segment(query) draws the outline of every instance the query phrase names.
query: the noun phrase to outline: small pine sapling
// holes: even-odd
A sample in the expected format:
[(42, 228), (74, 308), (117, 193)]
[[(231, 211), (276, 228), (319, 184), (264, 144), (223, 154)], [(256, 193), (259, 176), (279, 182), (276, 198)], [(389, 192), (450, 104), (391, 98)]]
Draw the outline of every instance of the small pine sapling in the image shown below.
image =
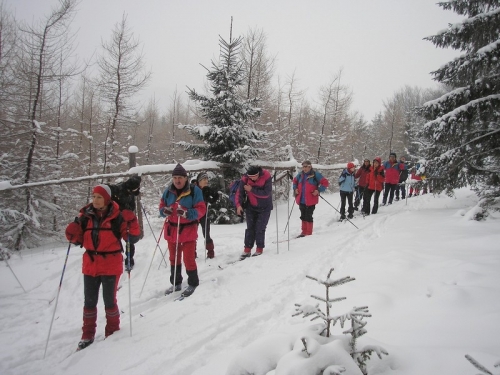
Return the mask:
[[(482, 372), (483, 373), (479, 375), (494, 375), (496, 374), (490, 371), (471, 356), (467, 354), (465, 357), (474, 367)], [(494, 367), (500, 367), (500, 361), (497, 361), (494, 365)], [(497, 374), (500, 374), (500, 372), (497, 372)]]
[[(363, 374), (367, 374), (366, 363), (370, 358), (374, 351), (381, 360), (383, 354), (388, 355), (388, 353), (384, 348), (373, 345), (366, 345), (361, 350), (357, 350), (357, 339), (367, 332), (365, 328), (367, 322), (362, 319), (366, 317), (371, 317), (367, 306), (359, 307), (355, 307), (345, 314), (334, 316), (330, 316), (330, 310), (332, 303), (346, 299), (346, 297), (330, 298), (329, 288), (347, 283), (356, 280), (348, 276), (337, 280), (331, 280), (330, 277), (334, 269), (332, 268), (329, 272), (326, 280), (322, 280), (306, 275), (307, 278), (314, 280), (326, 287), (326, 298), (311, 295), (312, 298), (325, 302), (326, 308), (326, 314), (322, 311), (318, 303), (316, 306), (295, 304), (296, 308), (296, 313), (291, 316), (296, 316), (302, 314), (304, 318), (313, 315), (315, 316), (310, 321), (320, 318), (324, 321), (326, 327), (320, 334), (326, 333), (326, 337), (330, 337), (330, 327), (333, 327), (338, 321), (343, 329), (344, 324), (347, 320), (351, 320), (351, 328), (342, 333), (351, 335), (350, 346), (350, 354), (354, 361), (359, 367)], [(307, 344), (303, 338), (302, 341), (305, 348), (304, 350), (307, 354)], [(331, 372), (333, 375), (337, 372)]]
[(330, 316), (330, 310), (333, 302), (337, 302), (346, 299), (346, 297), (342, 297), (330, 299), (330, 295), (329, 288), (341, 285), (351, 281), (356, 280), (348, 276), (337, 280), (331, 280), (330, 277), (334, 269), (333, 267), (329, 272), (326, 280), (321, 280), (311, 276), (306, 275), (307, 278), (314, 280), (326, 287), (326, 296), (325, 298), (313, 295), (310, 296), (313, 298), (325, 302), (326, 308), (326, 314), (319, 308), (319, 304), (315, 306), (295, 304), (296, 308), (296, 313), (291, 316), (296, 316), (302, 314), (304, 318), (314, 314), (316, 316), (312, 320), (320, 318), (325, 322), (326, 337), (330, 337), (330, 330), (331, 322), (335, 319)]

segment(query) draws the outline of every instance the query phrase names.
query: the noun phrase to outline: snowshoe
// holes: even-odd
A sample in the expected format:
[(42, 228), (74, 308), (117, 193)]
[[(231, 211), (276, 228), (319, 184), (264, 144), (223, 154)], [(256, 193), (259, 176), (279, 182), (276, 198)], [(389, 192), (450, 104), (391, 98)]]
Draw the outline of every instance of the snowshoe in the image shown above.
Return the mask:
[(192, 286), (188, 285), (188, 287), (182, 292), (181, 297), (183, 297), (183, 298), (191, 296), (194, 292), (196, 288), (196, 286)]
[(81, 340), (78, 344), (77, 351), (84, 349), (90, 345), (94, 342), (94, 341), (93, 337), (92, 339)]
[(174, 286), (170, 286), (165, 292), (165, 295), (169, 295), (173, 293), (175, 290), (176, 292), (181, 290), (181, 284), (177, 284), (174, 290)]

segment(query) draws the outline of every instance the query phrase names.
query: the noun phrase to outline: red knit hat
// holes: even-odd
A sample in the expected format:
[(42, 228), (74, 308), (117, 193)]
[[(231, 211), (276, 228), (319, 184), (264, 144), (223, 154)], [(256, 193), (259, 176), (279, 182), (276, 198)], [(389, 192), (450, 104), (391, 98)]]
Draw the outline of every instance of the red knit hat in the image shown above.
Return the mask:
[(105, 203), (105, 205), (108, 205), (111, 201), (111, 190), (109, 186), (104, 184), (101, 184), (94, 187), (93, 192), (94, 193), (101, 195), (104, 199)]
[(351, 162), (350, 161), (347, 165), (347, 168), (348, 170), (352, 168), (355, 168), (355, 164)]

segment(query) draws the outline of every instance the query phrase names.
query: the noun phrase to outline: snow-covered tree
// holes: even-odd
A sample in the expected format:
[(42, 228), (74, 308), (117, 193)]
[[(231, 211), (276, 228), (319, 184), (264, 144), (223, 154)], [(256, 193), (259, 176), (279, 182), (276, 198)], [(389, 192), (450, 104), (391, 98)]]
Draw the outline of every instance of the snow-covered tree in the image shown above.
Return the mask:
[(436, 81), (452, 86), (453, 90), (437, 99), (424, 104), (419, 110), (428, 121), (424, 127), (423, 133), (428, 142), (426, 159), (433, 175), (441, 177), (441, 183), (435, 187), (438, 191), (454, 189), (470, 184), (482, 199), (481, 206), (500, 210), (500, 64), (500, 2), (496, 0), (453, 0), (437, 4), (445, 10), (452, 10), (461, 15), (468, 16), (461, 23), (451, 24), (444, 30), (436, 35), (425, 38), (438, 47), (446, 48), (450, 47), (464, 52), (461, 56), (449, 62), (432, 73)]
[[(244, 74), (240, 60), (239, 49), (242, 41), (242, 37), (227, 42), (220, 36), (220, 62), (212, 62), (212, 69), (208, 71), (207, 77), (210, 91), (210, 95), (201, 95), (193, 89), (189, 89), (188, 93), (190, 98), (196, 105), (199, 112), (206, 122), (199, 125), (186, 125), (182, 126), (203, 143), (181, 143), (187, 150), (207, 160), (212, 160), (243, 167), (248, 160), (261, 157), (265, 150), (258, 147), (265, 137), (265, 133), (255, 130), (251, 125), (260, 115), (262, 111), (258, 108), (259, 98), (243, 99), (238, 93), (238, 89), (244, 82)], [(229, 172), (228, 178), (237, 171)]]

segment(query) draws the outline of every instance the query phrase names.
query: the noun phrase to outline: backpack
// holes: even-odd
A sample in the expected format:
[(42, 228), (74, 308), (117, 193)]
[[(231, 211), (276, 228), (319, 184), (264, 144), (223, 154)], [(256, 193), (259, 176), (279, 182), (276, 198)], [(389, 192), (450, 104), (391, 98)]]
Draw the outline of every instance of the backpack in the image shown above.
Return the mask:
[[(117, 239), (119, 240), (122, 250), (123, 252), (123, 245), (121, 241), (122, 237), (121, 236), (121, 231), (120, 229), (123, 222), (123, 218), (120, 211), (118, 216), (110, 221), (111, 225), (111, 229), (105, 228), (99, 228), (99, 230), (111, 230)], [(81, 216), (79, 219), (80, 224), (83, 231), (91, 230), (93, 229), (88, 229), (87, 226), (89, 218), (86, 216)]]
[[(232, 182), (229, 187), (229, 198), (232, 203), (234, 207), (236, 207), (235, 198), (236, 194), (239, 194), (239, 191), (240, 187), (243, 183), (244, 182), (240, 179)], [(245, 198), (243, 202), (241, 202), (241, 206), (246, 209), (247, 201), (247, 197), (245, 193)]]

